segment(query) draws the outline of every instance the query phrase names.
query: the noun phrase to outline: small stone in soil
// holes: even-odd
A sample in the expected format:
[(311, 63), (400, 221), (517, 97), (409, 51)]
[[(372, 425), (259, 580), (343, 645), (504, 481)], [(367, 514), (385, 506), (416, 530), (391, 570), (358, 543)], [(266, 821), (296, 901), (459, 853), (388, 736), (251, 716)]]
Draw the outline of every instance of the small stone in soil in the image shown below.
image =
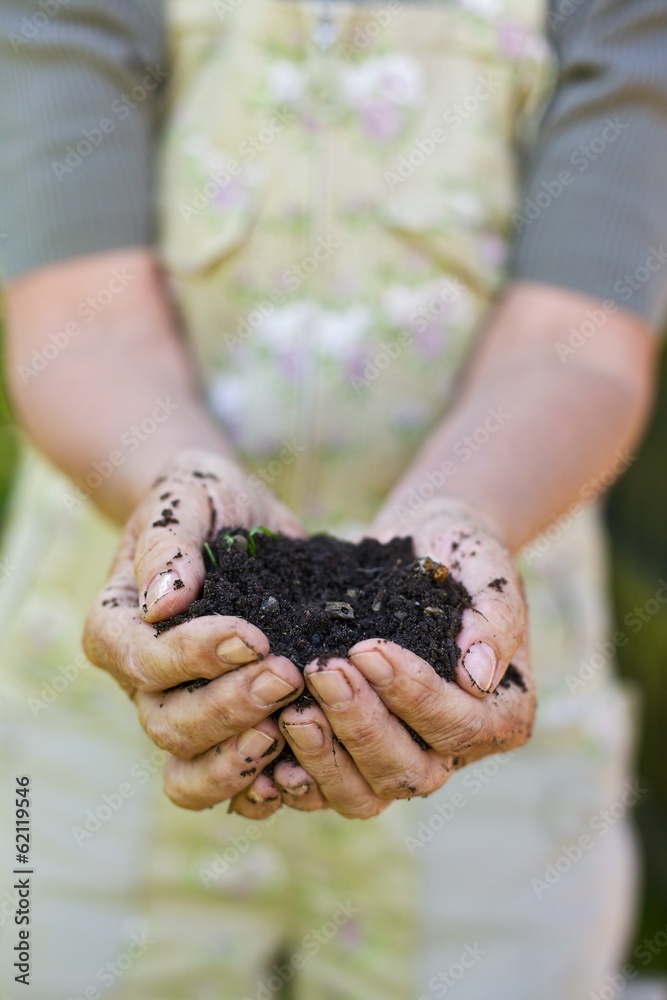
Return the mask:
[(350, 604), (346, 602), (327, 602), (325, 605), (325, 610), (329, 617), (342, 620), (351, 620), (355, 618), (354, 610)]

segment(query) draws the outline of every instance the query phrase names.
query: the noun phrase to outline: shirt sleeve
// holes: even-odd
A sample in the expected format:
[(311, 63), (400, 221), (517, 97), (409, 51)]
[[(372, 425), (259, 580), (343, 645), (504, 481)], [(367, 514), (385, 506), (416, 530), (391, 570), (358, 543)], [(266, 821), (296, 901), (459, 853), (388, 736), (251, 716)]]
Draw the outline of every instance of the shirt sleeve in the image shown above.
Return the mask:
[(514, 278), (558, 285), (612, 301), (644, 317), (657, 329), (667, 317), (667, 4), (658, 0), (552, 0), (548, 16), (560, 69), (555, 95), (545, 114), (526, 173), (523, 193), (513, 220), (516, 232), (512, 271)]
[(151, 242), (153, 235), (152, 144), (159, 111), (161, 84), (166, 75), (162, 0), (0, 0), (0, 275), (6, 280), (23, 272), (68, 257)]

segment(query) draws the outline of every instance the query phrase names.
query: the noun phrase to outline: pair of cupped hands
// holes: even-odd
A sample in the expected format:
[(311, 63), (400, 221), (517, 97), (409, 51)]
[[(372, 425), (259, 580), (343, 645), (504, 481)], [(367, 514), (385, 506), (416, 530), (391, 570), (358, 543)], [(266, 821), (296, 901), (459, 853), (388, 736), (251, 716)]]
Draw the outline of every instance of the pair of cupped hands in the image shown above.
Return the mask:
[[(153, 624), (185, 611), (201, 590), (205, 574), (202, 548), (224, 524), (251, 528), (258, 524), (297, 538), (306, 534), (296, 518), (268, 490), (259, 494), (236, 462), (209, 452), (188, 451), (180, 454), (154, 483), (128, 521), (107, 582), (88, 614), (83, 643), (89, 660), (110, 673), (135, 701), (142, 727), (154, 743), (168, 753), (164, 770), (164, 792), (178, 805), (195, 811), (229, 800), (231, 811), (256, 820), (270, 816), (283, 804), (306, 812), (329, 807), (348, 818), (367, 818), (382, 812), (394, 799), (428, 795), (442, 786), (456, 769), (492, 753), (514, 749), (529, 739), (535, 710), (535, 692), (527, 656), (525, 604), (519, 575), (509, 552), (485, 520), (459, 500), (433, 499), (400, 521), (388, 506), (367, 533), (382, 540), (412, 534), (416, 553), (449, 565), (473, 596), (474, 610), (466, 609), (457, 642), (462, 652), (454, 683), (441, 679), (427, 662), (381, 637), (361, 640), (343, 657), (309, 663), (303, 673), (287, 658), (273, 654), (261, 629), (239, 618), (216, 615), (196, 618), (156, 636)], [(500, 683), (510, 660), (519, 671), (526, 686)], [(277, 761), (272, 778), (263, 772), (288, 743), (297, 761)], [(316, 702), (298, 710), (292, 704), (306, 687)], [(403, 723), (420, 735), (430, 749), (422, 750)], [(207, 685), (186, 685), (203, 677)]]

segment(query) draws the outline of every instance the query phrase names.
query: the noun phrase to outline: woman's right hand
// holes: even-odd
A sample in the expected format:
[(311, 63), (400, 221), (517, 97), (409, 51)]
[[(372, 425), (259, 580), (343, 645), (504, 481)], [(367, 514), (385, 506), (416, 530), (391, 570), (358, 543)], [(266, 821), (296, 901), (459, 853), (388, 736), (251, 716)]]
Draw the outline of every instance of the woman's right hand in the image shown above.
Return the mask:
[[(184, 612), (201, 591), (205, 575), (202, 548), (225, 524), (250, 528), (258, 524), (294, 537), (305, 534), (298, 521), (268, 490), (260, 493), (252, 487), (245, 473), (232, 460), (207, 451), (191, 450), (180, 454), (160, 475), (128, 521), (107, 582), (92, 606), (84, 629), (84, 649), (91, 662), (109, 672), (136, 702), (142, 726), (156, 745), (169, 753), (164, 772), (165, 793), (179, 806), (198, 810), (232, 798), (252, 785), (252, 794), (267, 815), (278, 807), (276, 786), (260, 772), (282, 751), (285, 740), (271, 714), (297, 697), (303, 691), (302, 673), (286, 658), (270, 654), (268, 639), (259, 628), (239, 618), (215, 615), (193, 619), (156, 636), (153, 624)], [(205, 685), (186, 685), (201, 678), (210, 681)]]

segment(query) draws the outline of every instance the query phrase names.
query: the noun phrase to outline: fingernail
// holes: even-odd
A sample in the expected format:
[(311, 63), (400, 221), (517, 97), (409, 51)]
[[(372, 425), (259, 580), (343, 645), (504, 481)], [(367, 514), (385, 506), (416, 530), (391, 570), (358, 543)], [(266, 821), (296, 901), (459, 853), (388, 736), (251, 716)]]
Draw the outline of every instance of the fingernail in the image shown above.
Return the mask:
[(247, 799), (254, 804), (263, 804), (265, 801), (264, 797), (259, 794), (252, 786), (246, 793)]
[(497, 665), (497, 656), (490, 646), (483, 642), (477, 642), (470, 647), (463, 660), (463, 665), (475, 685), (481, 690), (486, 692), (490, 690), (494, 677)]
[(322, 702), (330, 707), (338, 707), (349, 703), (353, 697), (353, 692), (346, 678), (340, 670), (332, 669), (309, 674), (309, 681), (315, 689), (317, 696)]
[(319, 750), (323, 747), (324, 741), (324, 733), (318, 724), (313, 722), (305, 724), (285, 724), (284, 727), (290, 738), (297, 748), (303, 751), (310, 752)]
[(312, 784), (304, 784), (293, 788), (283, 787), (285, 793), (296, 797), (300, 797), (306, 794), (312, 786)]
[(250, 729), (241, 734), (238, 739), (237, 746), (237, 750), (242, 757), (246, 757), (259, 758), (271, 746), (275, 743), (275, 739), (261, 731), (254, 729)]
[(146, 610), (150, 609), (160, 600), (174, 589), (174, 584), (179, 578), (179, 574), (175, 571), (170, 570), (157, 575), (152, 581), (148, 587), (146, 593), (145, 600)]
[(375, 686), (385, 686), (393, 680), (394, 674), (394, 668), (382, 653), (378, 650), (369, 650), (369, 651), (352, 654), (350, 658), (354, 664), (358, 667), (371, 684)]
[(216, 648), (216, 652), (219, 658), (232, 665), (244, 665), (256, 661), (260, 658), (257, 653), (236, 636), (222, 641)]
[(295, 693), (297, 688), (270, 671), (265, 671), (252, 682), (250, 689), (250, 694), (253, 701), (258, 707), (267, 707), (284, 699), (288, 696)]

